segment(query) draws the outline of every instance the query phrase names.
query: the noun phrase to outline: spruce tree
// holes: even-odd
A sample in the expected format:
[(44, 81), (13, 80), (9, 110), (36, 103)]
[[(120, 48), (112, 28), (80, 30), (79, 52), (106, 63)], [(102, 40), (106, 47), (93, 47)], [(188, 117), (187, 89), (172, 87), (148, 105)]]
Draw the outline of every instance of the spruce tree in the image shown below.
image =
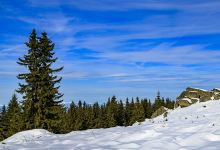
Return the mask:
[(160, 97), (160, 93), (158, 90), (157, 95), (158, 96), (156, 96), (153, 108), (153, 111), (155, 111), (161, 107), (162, 105), (162, 101)]
[(107, 128), (108, 126), (107, 110), (107, 107), (105, 104), (101, 105), (99, 115), (98, 119), (99, 117), (99, 122), (98, 127), (101, 128)]
[(107, 105), (107, 118), (108, 122), (107, 120), (108, 124), (108, 127), (115, 127), (117, 124), (116, 118), (117, 104), (116, 98), (114, 95), (111, 99), (110, 103)]
[(148, 104), (147, 113), (147, 117), (145, 118), (151, 118), (153, 111), (152, 105), (150, 100), (148, 100)]
[(143, 99), (145, 100), (141, 100), (141, 104), (144, 110), (145, 118), (149, 117), (148, 116), (148, 110), (149, 108), (148, 104), (149, 106), (148, 101), (147, 99)]
[(122, 100), (120, 100), (117, 105), (116, 120), (118, 126), (123, 126), (125, 122), (125, 112)]
[(54, 47), (54, 43), (48, 38), (46, 32), (42, 33), (41, 37), (38, 38), (35, 30), (33, 30), (30, 36), (29, 41), (25, 44), (29, 49), (27, 54), (23, 58), (19, 58), (18, 64), (24, 66), (28, 69), (28, 73), (19, 74), (18, 79), (24, 80), (24, 84), (19, 83), (19, 88), (17, 91), (23, 95), (23, 106), (25, 126), (26, 129), (39, 128), (43, 128), (53, 132), (59, 132), (59, 127), (62, 122), (62, 117), (59, 115), (63, 114), (64, 108), (62, 104), (60, 99), (63, 95), (59, 93), (59, 86), (55, 85), (60, 82), (62, 78), (58, 78), (55, 73), (59, 72), (64, 68), (53, 69), (52, 64), (56, 62), (57, 58), (53, 58), (55, 53), (53, 51)]
[(85, 119), (84, 115), (85, 116), (82, 102), (80, 99), (78, 102), (77, 110), (76, 108), (77, 114), (75, 128), (77, 130), (85, 130), (86, 128)]
[(5, 140), (3, 139), (7, 138), (8, 126), (8, 120), (6, 118), (6, 112), (7, 114), (6, 110), (6, 106), (4, 104), (1, 109), (0, 118), (0, 141)]
[(126, 98), (125, 111), (125, 126), (129, 126), (130, 125), (130, 121), (132, 114), (131, 106), (130, 105), (129, 100), (130, 99)]
[(145, 118), (144, 109), (140, 102), (139, 98), (137, 96), (136, 101), (134, 105), (134, 109), (132, 115), (131, 121), (134, 122), (140, 122), (144, 121)]
[(76, 118), (76, 107), (73, 101), (72, 101), (69, 108), (67, 112), (67, 129), (68, 127), (67, 131), (70, 131), (68, 132), (75, 130)]
[(40, 65), (39, 60), (40, 54), (38, 48), (38, 44), (37, 35), (35, 30), (34, 29), (30, 35), (29, 40), (29, 41), (25, 43), (28, 48), (28, 53), (18, 60), (18, 64), (23, 66), (27, 68), (28, 72), (27, 73), (23, 73), (18, 75), (17, 78), (21, 80), (24, 80), (25, 83), (19, 83), (19, 87), (17, 91), (18, 93), (23, 94), (23, 107), (24, 115), (25, 129), (30, 129), (34, 128), (34, 117), (36, 113), (36, 109), (35, 104), (39, 102), (38, 90), (40, 81), (39, 70), (40, 69), (38, 69)]
[(130, 120), (129, 125), (131, 125), (135, 123), (136, 121), (135, 114), (134, 110), (135, 112), (135, 105), (133, 97), (132, 98), (130, 105), (129, 105), (131, 112)]
[(8, 137), (22, 130), (23, 124), (22, 125), (21, 109), (17, 100), (17, 98), (15, 94), (14, 94), (8, 105), (8, 109), (6, 115), (7, 121), (8, 121), (7, 125), (8, 123), (7, 129), (8, 127), (7, 136)]
[(102, 117), (101, 110), (101, 109), (98, 102), (95, 102), (93, 105), (92, 110), (93, 108), (93, 119), (94, 117), (93, 124), (94, 129), (95, 128), (100, 128), (104, 126), (101, 124)]
[(39, 37), (38, 47), (40, 55), (39, 59), (40, 63), (39, 69), (40, 81), (38, 89), (37, 89), (39, 93), (39, 101), (36, 105), (37, 109), (37, 112), (35, 118), (35, 127), (38, 128), (43, 128), (47, 129), (51, 131), (56, 130), (55, 132), (57, 132), (59, 125), (61, 125), (62, 118), (61, 113), (62, 115), (64, 107), (61, 103), (63, 101), (59, 99), (64, 95), (58, 92), (60, 86), (56, 86), (62, 79), (63, 78), (58, 78), (55, 74), (59, 72), (64, 68), (62, 67), (54, 69), (53, 70), (52, 66), (57, 60), (59, 58), (54, 58), (54, 44), (48, 37), (46, 32), (42, 32), (40, 39)]

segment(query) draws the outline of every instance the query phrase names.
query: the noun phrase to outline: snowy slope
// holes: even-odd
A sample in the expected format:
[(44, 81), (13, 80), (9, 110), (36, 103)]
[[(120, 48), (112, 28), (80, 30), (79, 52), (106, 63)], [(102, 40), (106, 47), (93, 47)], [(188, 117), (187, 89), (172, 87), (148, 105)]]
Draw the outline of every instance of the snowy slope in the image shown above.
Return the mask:
[(101, 150), (112, 149), (129, 150), (133, 149), (144, 150), (154, 149), (175, 150), (197, 149), (199, 150), (203, 149), (207, 150), (220, 150), (220, 101), (210, 101), (202, 103), (198, 103), (186, 108), (178, 108), (169, 112), (166, 122), (162, 115), (152, 120), (147, 120), (140, 125), (136, 124), (130, 127), (118, 127), (107, 129), (97, 129), (82, 131), (72, 132), (68, 134), (58, 135), (50, 133), (47, 130), (37, 129), (18, 133), (2, 142), (6, 144), (0, 144), (0, 149), (11, 150), (50, 150), (48, 149), (57, 150)]

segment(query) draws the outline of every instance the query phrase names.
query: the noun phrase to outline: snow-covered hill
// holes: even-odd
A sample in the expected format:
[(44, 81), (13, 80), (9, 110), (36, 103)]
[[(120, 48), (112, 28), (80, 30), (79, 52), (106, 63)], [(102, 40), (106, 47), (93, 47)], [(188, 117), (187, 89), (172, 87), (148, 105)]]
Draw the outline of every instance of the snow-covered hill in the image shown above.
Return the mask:
[(158, 149), (173, 150), (171, 149), (180, 150), (192, 149), (219, 150), (220, 148), (220, 101), (209, 101), (202, 103), (197, 103), (191, 106), (184, 108), (178, 108), (169, 112), (167, 119), (160, 116), (152, 120), (147, 120), (140, 125), (136, 124), (129, 127), (118, 127), (106, 129), (97, 129), (82, 131), (72, 132), (68, 134), (58, 135), (50, 133), (46, 130), (38, 129), (28, 131), (20, 132), (5, 140), (0, 145), (0, 149), (9, 150), (32, 150), (30, 149), (39, 150), (101, 150), (114, 149), (127, 150), (136, 149), (141, 150)]

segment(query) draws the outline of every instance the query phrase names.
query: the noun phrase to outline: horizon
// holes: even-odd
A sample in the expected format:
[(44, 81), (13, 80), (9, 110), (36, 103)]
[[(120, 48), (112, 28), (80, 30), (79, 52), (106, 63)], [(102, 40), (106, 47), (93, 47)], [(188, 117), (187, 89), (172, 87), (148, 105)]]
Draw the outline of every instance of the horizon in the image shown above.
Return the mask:
[[(204, 0), (200, 1), (197, 0), (182, 2), (175, 0), (167, 1), (159, 0), (155, 2), (148, 0), (143, 0), (135, 1), (129, 0), (109, 1), (111, 0), (100, 1), (96, 0), (92, 1), (87, 0), (77, 1), (65, 0), (67, 1), (56, 0), (52, 1), (34, 0), (12, 0), (10, 1), (0, 1), (0, 14), (1, 23), (0, 44), (0, 106), (8, 103), (12, 95), (18, 87), (19, 80), (15, 79), (18, 73), (25, 72), (25, 68), (18, 65), (16, 61), (26, 53), (27, 49), (24, 44), (28, 39), (30, 33), (34, 27), (39, 36), (41, 32), (46, 31), (49, 37), (55, 44), (55, 55), (59, 58), (54, 66), (64, 66), (64, 70), (58, 75), (63, 77), (60, 90), (64, 95), (63, 99), (65, 103), (81, 100), (90, 103), (98, 102), (103, 103), (107, 101), (108, 97), (115, 95), (118, 99), (122, 99), (134, 97), (147, 98), (153, 100), (156, 96), (157, 91), (160, 91), (162, 97), (168, 97), (175, 100), (179, 93), (189, 87), (194, 87), (208, 90), (220, 87), (220, 44), (219, 40), (220, 36), (220, 1), (214, 0), (210, 2)], [(17, 94), (20, 101), (22, 96)]]

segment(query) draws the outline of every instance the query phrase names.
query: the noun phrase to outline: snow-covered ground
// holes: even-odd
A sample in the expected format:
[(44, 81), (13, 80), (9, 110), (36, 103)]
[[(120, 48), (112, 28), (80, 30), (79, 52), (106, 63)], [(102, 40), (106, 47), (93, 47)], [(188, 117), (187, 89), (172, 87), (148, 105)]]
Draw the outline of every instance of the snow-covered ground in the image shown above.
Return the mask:
[(202, 103), (198, 103), (186, 108), (178, 108), (174, 110), (170, 110), (167, 119), (160, 116), (152, 120), (147, 120), (140, 125), (136, 124), (129, 127), (118, 127), (106, 129), (95, 129), (83, 131), (72, 132), (68, 134), (58, 135), (50, 133), (46, 130), (38, 129), (28, 131), (20, 132), (5, 140), (0, 145), (0, 149), (9, 150), (59, 150), (105, 150), (112, 149), (129, 150), (133, 149), (142, 150), (149, 150), (154, 149), (163, 150), (161, 149), (170, 150), (187, 150), (189, 149), (220, 150), (220, 101), (209, 101)]

